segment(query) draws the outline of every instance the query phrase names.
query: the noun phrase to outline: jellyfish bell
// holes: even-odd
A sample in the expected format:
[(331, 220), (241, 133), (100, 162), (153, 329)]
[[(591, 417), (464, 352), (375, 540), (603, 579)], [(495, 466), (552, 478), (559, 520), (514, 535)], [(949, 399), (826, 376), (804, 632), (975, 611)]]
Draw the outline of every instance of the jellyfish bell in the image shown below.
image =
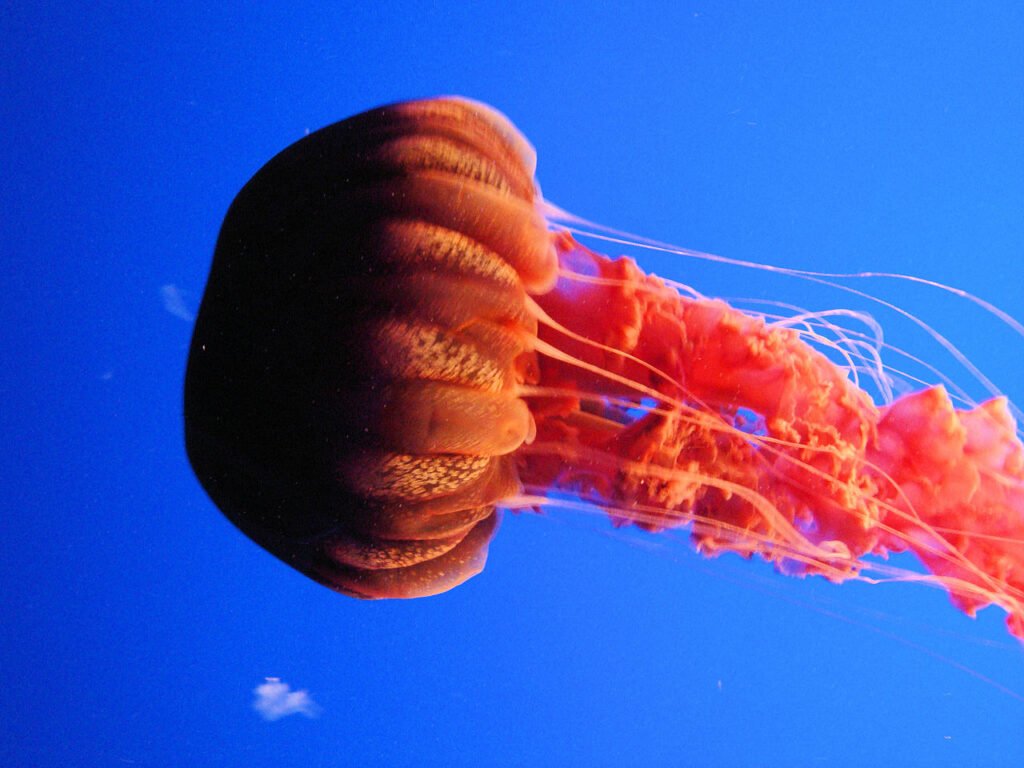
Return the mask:
[(379, 108), (315, 132), (275, 156), (239, 193), (224, 221), (197, 321), (186, 376), (186, 444), (193, 469), (213, 500), (234, 523), (260, 545), (322, 584), (356, 597), (415, 597), (447, 590), (481, 571), (501, 509), (547, 503), (551, 492), (569, 492), (608, 511), (614, 521), (652, 531), (687, 526), (699, 551), (757, 554), (793, 573), (820, 574), (838, 582), (886, 567), (863, 558), (911, 549), (965, 612), (994, 602), (1008, 611), (1011, 631), (1024, 638), (1024, 451), (1004, 399), (959, 411), (942, 388), (929, 388), (879, 406), (838, 366), (787, 326), (679, 290), (625, 258), (614, 260), (588, 249), (557, 225), (533, 182), (534, 152), (509, 121), (489, 107), (461, 99), (435, 99)]
[(197, 322), (186, 378), (186, 442), (192, 465), (211, 497), (232, 521), (265, 548), (322, 583), (360, 598), (416, 596), (447, 590), (480, 570), (497, 521), (496, 501), (518, 493), (514, 450), (533, 433), (533, 419), (517, 388), (535, 377), (535, 355), (529, 347), (538, 325), (526, 308), (527, 290), (548, 290), (556, 277), (556, 257), (544, 219), (534, 204), (533, 151), (507, 121), (486, 107), (459, 99), (398, 104), (356, 116), (313, 133), (273, 158), (241, 191), (226, 216)]

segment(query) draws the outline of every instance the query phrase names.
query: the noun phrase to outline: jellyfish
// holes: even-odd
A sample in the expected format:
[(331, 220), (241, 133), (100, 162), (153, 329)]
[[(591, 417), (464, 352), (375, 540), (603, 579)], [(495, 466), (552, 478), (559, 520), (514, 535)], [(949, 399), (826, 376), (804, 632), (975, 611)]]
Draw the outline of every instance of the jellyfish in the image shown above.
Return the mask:
[(877, 405), (852, 376), (790, 327), (678, 289), (624, 257), (616, 260), (588, 249), (553, 219), (534, 181), (535, 153), (506, 117), (479, 102), (444, 97), (380, 107), (316, 131), (274, 156), (241, 190), (226, 215), (195, 327), (185, 381), (185, 438), (192, 469), (213, 501), (234, 524), (265, 549), (326, 587), (359, 598), (419, 597), (447, 591), (481, 571), (502, 510), (584, 502), (605, 510), (613, 523), (652, 531), (686, 528), (699, 553), (760, 556), (792, 575), (818, 574), (837, 582), (883, 570), (886, 554), (910, 550), (929, 572), (912, 576), (946, 588), (956, 606), (969, 614), (992, 603), (1007, 611), (1009, 631), (1024, 640), (1024, 450), (1005, 397), (960, 410), (940, 385)]

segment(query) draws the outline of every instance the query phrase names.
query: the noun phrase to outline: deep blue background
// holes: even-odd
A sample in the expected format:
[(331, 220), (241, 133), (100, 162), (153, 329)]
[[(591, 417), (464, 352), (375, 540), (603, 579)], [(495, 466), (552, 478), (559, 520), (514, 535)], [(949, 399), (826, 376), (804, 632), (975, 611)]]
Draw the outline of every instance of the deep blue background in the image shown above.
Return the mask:
[[(421, 601), (364, 603), (329, 593), (262, 552), (221, 517), (191, 475), (182, 447), (181, 388), (191, 324), (164, 307), (163, 286), (175, 286), (192, 312), (198, 306), (220, 221), (237, 189), (273, 154), (310, 130), (383, 102), (448, 93), (468, 95), (504, 110), (538, 148), (538, 175), (547, 198), (591, 220), (729, 257), (830, 271), (901, 271), (955, 284), (1024, 319), (1024, 5), (1009, 1), (977, 3), (551, 3), (132, 3), (5, 3), (0, 16), (0, 426), (4, 447), (0, 479), (0, 761), (10, 766), (673, 765), (1024, 765), (1024, 655), (992, 608), (973, 623), (927, 587), (793, 581), (736, 558), (703, 561), (678, 540), (611, 535), (601, 518), (506, 516), (484, 574), (449, 594)], [(861, 287), (898, 299), (953, 340), (1017, 402), (1024, 402), (1024, 341), (964, 300), (884, 283)], [(780, 299), (820, 309), (845, 301), (807, 283), (778, 284), (759, 271), (718, 271), (694, 260), (638, 254), (645, 267), (716, 294)], [(267, 675), (308, 690), (323, 713), (265, 722), (251, 709), (252, 689)], [(889, 340), (919, 352), (912, 328), (897, 323)], [(919, 353), (960, 377), (934, 345)]]

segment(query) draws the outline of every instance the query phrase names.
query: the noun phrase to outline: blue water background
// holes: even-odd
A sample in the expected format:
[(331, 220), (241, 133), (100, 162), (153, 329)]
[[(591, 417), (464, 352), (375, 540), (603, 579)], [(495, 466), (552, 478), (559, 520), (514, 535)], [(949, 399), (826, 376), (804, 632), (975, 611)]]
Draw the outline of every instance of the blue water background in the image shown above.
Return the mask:
[[(365, 603), (320, 588), (259, 549), (222, 518), (191, 475), (182, 442), (181, 389), (190, 332), (222, 217), (237, 190), (269, 157), (307, 132), (380, 103), (455, 92), (490, 103), (508, 114), (538, 149), (538, 175), (546, 197), (584, 217), (665, 241), (741, 259), (826, 271), (880, 270), (915, 274), (958, 286), (1024, 318), (1024, 5), (1008, 1), (980, 3), (650, 2), (5, 3), (0, 18), (0, 421), (4, 449), (0, 473), (0, 762), (7, 766), (415, 766), (824, 765), (1021, 766), (1024, 759), (1024, 655), (993, 608), (971, 622), (928, 587), (793, 581), (734, 557), (703, 561), (679, 539), (614, 534), (599, 516), (506, 516), (483, 575), (437, 599)], [(883, 281), (863, 287), (902, 302), (950, 338), (1007, 394), (1024, 404), (1024, 340), (967, 301)], [(845, 303), (818, 286), (656, 254), (633, 253), (646, 268), (714, 294), (779, 300), (820, 309)], [(266, 720), (253, 707), (253, 689), (269, 676), (307, 693), (317, 712)], [(888, 339), (955, 372), (954, 362), (899, 322)]]

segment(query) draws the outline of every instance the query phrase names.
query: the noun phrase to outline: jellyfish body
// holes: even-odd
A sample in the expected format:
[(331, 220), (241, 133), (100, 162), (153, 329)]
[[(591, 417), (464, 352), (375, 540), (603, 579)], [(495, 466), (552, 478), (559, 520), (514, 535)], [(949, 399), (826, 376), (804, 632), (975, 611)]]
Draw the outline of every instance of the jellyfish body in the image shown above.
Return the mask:
[(186, 445), (194, 470), (213, 500), (238, 527), (271, 552), (328, 587), (357, 597), (409, 597), (439, 593), (480, 572), (502, 507), (525, 506), (552, 489), (576, 493), (606, 509), (615, 521), (654, 530), (688, 525), (700, 551), (760, 554), (793, 573), (819, 573), (837, 581), (860, 574), (864, 555), (912, 549), (966, 612), (995, 601), (1009, 612), (1011, 632), (1024, 637), (1024, 452), (1003, 400), (958, 412), (939, 387), (878, 407), (840, 369), (789, 329), (769, 325), (717, 301), (689, 299), (626, 259), (610, 260), (547, 226), (533, 178), (534, 152), (508, 121), (488, 107), (461, 99), (440, 99), (383, 107), (315, 132), (277, 155), (240, 192), (225, 219), (196, 326), (186, 378)]

